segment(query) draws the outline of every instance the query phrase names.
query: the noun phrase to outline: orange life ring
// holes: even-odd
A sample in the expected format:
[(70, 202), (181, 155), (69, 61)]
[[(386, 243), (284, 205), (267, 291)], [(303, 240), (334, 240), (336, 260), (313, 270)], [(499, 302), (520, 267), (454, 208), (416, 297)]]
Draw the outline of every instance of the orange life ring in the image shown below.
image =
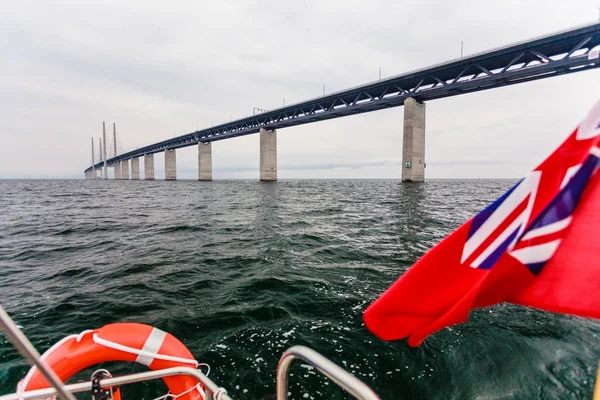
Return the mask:
[[(179, 366), (194, 367), (198, 365), (191, 353), (179, 340), (170, 334), (148, 325), (133, 323), (117, 323), (107, 325), (99, 329), (86, 331), (78, 335), (71, 335), (58, 342), (42, 355), (42, 360), (53, 369), (63, 382), (84, 369), (102, 362), (115, 361), (124, 361), (141, 363), (153, 370), (157, 370)], [(188, 376), (173, 376), (163, 378), (171, 394), (178, 397), (182, 400), (204, 400), (205, 394), (202, 386), (195, 378)], [(51, 386), (36, 367), (32, 367), (26, 376), (19, 384), (18, 392), (47, 388)]]

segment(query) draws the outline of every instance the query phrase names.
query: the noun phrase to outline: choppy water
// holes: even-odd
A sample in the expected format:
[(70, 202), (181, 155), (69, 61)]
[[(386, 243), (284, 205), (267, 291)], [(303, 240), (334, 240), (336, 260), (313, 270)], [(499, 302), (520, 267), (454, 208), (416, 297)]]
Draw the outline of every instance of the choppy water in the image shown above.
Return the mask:
[[(212, 365), (210, 377), (239, 399), (257, 399), (274, 392), (276, 363), (283, 350), (293, 344), (309, 345), (367, 382), (385, 399), (450, 399), (489, 398), (549, 399), (590, 398), (600, 349), (600, 323), (505, 304), (473, 313), (469, 323), (438, 332), (417, 349), (409, 348), (404, 341), (385, 343), (368, 333), (360, 320), (363, 309), (425, 251), (513, 184), (506, 181), (438, 181), (408, 185), (393, 181), (281, 181), (273, 184), (245, 181), (186, 182), (102, 181), (0, 181), (0, 301), (41, 351), (64, 336), (118, 321), (135, 321), (154, 325), (179, 337), (201, 361)], [(298, 363), (294, 365), (291, 380), (292, 399), (347, 398), (333, 385)], [(0, 394), (11, 392), (27, 368), (14, 349), (0, 335)], [(135, 386), (124, 391), (124, 396), (148, 399), (163, 393), (163, 384)], [(109, 365), (114, 373), (132, 371), (121, 365)]]

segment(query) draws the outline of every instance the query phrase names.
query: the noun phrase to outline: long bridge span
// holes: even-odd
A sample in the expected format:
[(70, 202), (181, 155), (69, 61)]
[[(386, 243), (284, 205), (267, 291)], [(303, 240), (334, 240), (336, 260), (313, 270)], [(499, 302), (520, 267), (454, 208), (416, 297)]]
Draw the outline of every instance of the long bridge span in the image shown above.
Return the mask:
[(277, 180), (277, 150), (276, 131), (283, 128), (404, 105), (404, 118), (402, 168), (402, 181), (423, 181), (425, 174), (425, 102), (431, 100), (568, 74), (600, 67), (600, 23), (593, 23), (564, 31), (498, 48), (340, 91), (187, 134), (143, 147), (118, 155), (108, 159), (106, 155), (106, 135), (105, 131), (100, 151), (100, 162), (95, 163), (92, 155), (92, 165), (84, 171), (86, 178), (98, 178), (98, 172), (106, 180), (108, 167), (114, 168), (116, 179), (140, 179), (139, 166), (139, 157), (144, 157), (144, 179), (154, 180), (154, 154), (165, 151), (165, 180), (176, 180), (176, 149), (194, 145), (198, 145), (198, 180), (212, 180), (212, 151), (211, 142), (260, 132), (260, 179), (266, 181)]

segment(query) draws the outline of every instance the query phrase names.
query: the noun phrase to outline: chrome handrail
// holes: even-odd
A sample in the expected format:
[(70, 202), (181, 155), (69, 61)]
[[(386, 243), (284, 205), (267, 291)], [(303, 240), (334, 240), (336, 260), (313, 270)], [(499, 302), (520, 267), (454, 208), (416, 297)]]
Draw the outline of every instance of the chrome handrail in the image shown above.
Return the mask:
[(31, 366), (36, 366), (42, 374), (55, 389), (57, 395), (60, 395), (61, 399), (68, 400), (76, 400), (74, 396), (64, 389), (64, 384), (54, 371), (50, 368), (40, 359), (40, 355), (36, 349), (6, 312), (2, 306), (0, 306), (0, 331), (4, 332), (7, 338), (15, 347), (24, 358), (29, 362)]
[[(17, 349), (30, 364), (36, 366), (53, 387), (16, 393), (0, 396), (0, 400), (13, 400), (46, 399), (59, 395), (63, 400), (76, 400), (73, 394), (92, 390), (92, 381), (66, 385), (60, 380), (53, 370), (46, 365), (35, 348), (0, 305), (0, 331), (4, 332), (7, 338)], [(362, 400), (379, 400), (378, 395), (363, 382), (339, 366), (312, 349), (302, 346), (293, 346), (284, 352), (280, 359), (277, 371), (276, 384), (277, 400), (288, 400), (288, 374), (291, 363), (296, 359), (300, 359), (308, 363), (322, 374), (326, 376), (343, 389), (357, 399)], [(224, 389), (218, 386), (209, 378), (200, 371), (189, 367), (175, 367), (171, 368), (103, 379), (98, 383), (102, 387), (109, 387), (139, 382), (177, 375), (185, 375), (194, 377), (200, 381), (208, 393), (208, 400), (213, 395), (216, 400), (231, 400)]]
[(280, 359), (277, 371), (277, 400), (288, 400), (288, 374), (291, 363), (296, 359), (300, 359), (308, 363), (318, 371), (327, 377), (355, 398), (361, 400), (380, 400), (379, 396), (367, 385), (351, 374), (319, 353), (311, 349), (304, 346), (293, 346), (284, 352)]
[[(215, 400), (232, 400), (229, 396), (209, 378), (200, 371), (190, 367), (175, 367), (171, 368), (139, 373), (117, 377), (102, 379), (98, 384), (103, 387), (117, 386), (177, 375), (184, 375), (191, 376), (199, 380), (212, 396), (219, 392), (219, 396), (215, 396)], [(53, 388), (47, 388), (0, 396), (0, 400), (22, 400), (45, 399), (49, 397), (55, 396), (59, 393)], [(63, 386), (65, 390), (71, 393), (76, 393), (88, 391), (92, 390), (92, 381), (84, 382), (66, 385)]]

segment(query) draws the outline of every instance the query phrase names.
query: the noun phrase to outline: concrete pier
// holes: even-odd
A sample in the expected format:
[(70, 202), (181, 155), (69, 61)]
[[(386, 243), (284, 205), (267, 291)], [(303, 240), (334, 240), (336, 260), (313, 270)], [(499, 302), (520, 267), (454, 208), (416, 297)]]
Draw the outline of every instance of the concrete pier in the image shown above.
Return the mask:
[(198, 145), (198, 180), (203, 181), (212, 181), (212, 145), (210, 142), (206, 143), (199, 142)]
[(260, 130), (260, 181), (277, 181), (277, 136), (276, 130), (268, 131), (262, 127)]
[(103, 137), (102, 141), (103, 145), (103, 163), (104, 161), (103, 170), (103, 175), (104, 179), (107, 179), (108, 175), (107, 170), (107, 156), (106, 141), (106, 137), (105, 124), (103, 121)]
[(165, 180), (176, 180), (176, 149), (166, 149), (165, 152)]
[[(99, 138), (99, 162), (101, 163), (103, 162), (102, 153), (102, 138)], [(102, 166), (99, 170), (99, 175), (100, 179), (102, 179), (104, 178), (103, 174), (103, 170)]]
[(113, 157), (115, 157), (118, 155), (117, 152), (117, 140), (116, 129), (116, 125), (117, 124), (113, 123), (113, 142), (114, 150)]
[(139, 157), (135, 157), (131, 159), (131, 179), (134, 180), (138, 180), (140, 179), (139, 162)]
[(119, 180), (122, 179), (122, 169), (121, 162), (116, 162), (118, 163), (113, 164), (114, 170), (114, 178), (115, 180)]
[(404, 101), (404, 119), (403, 142), (402, 171), (402, 181), (423, 182), (425, 175), (425, 126), (426, 108), (425, 104), (418, 103), (414, 98), (409, 98)]
[(154, 155), (152, 154), (145, 154), (144, 157), (144, 179), (147, 180), (153, 180), (155, 179), (154, 172)]
[(121, 178), (125, 180), (129, 180), (129, 160), (124, 160), (121, 162), (122, 168), (122, 174)]
[(94, 144), (94, 140), (92, 136), (91, 142), (92, 160), (92, 177), (94, 180), (97, 176), (95, 166), (95, 157)]

